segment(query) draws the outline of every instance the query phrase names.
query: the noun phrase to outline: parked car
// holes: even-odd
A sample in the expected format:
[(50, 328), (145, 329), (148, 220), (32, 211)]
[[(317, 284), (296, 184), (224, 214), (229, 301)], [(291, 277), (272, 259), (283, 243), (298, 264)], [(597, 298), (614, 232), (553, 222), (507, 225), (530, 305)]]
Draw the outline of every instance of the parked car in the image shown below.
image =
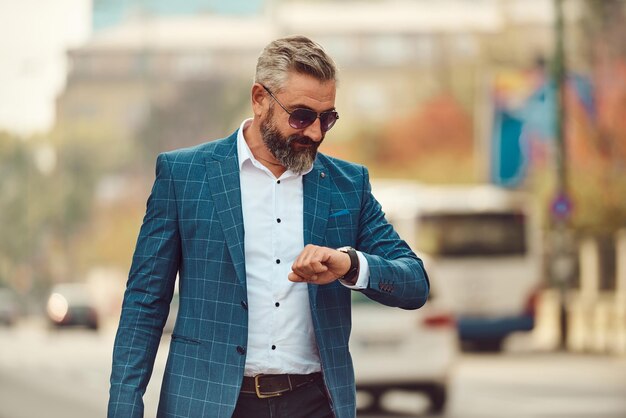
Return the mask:
[(8, 326), (14, 325), (19, 315), (19, 305), (15, 294), (9, 289), (4, 288), (0, 288), (0, 324)]
[(406, 310), (384, 306), (369, 299), (357, 292), (353, 292), (352, 319), (353, 324), (350, 345), (355, 371), (357, 390), (368, 393), (372, 399), (366, 412), (377, 412), (381, 410), (381, 398), (387, 392), (393, 389), (420, 392), (425, 394), (430, 400), (430, 412), (436, 414), (444, 410), (447, 397), (448, 378), (456, 358), (460, 350), (454, 319), (449, 313), (439, 310), (435, 303), (429, 302), (419, 310)]
[(48, 299), (46, 312), (51, 324), (56, 327), (75, 326), (83, 326), (93, 330), (97, 330), (99, 326), (99, 319), (96, 307), (85, 284), (81, 283), (67, 283), (54, 286)]

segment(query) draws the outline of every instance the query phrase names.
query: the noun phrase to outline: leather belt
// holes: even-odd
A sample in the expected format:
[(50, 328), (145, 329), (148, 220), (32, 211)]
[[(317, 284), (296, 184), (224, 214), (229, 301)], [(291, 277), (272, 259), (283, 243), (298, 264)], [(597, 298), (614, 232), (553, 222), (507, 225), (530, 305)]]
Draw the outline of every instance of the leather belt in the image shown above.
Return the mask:
[(322, 378), (321, 372), (304, 375), (294, 374), (260, 374), (253, 377), (244, 376), (241, 389), (241, 393), (250, 394), (254, 394), (260, 399), (283, 395), (282, 394), (318, 381)]

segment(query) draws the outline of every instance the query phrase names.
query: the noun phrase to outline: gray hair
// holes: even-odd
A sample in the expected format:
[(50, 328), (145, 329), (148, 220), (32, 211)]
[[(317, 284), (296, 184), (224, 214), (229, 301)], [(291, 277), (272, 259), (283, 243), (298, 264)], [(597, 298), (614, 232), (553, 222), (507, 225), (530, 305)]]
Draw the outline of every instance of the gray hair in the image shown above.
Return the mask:
[(291, 35), (273, 41), (265, 47), (258, 59), (254, 81), (263, 85), (274, 92), (279, 92), (284, 85), (290, 72), (309, 75), (321, 81), (336, 81), (337, 70), (334, 61), (326, 53), (321, 46), (305, 36), (299, 35)]

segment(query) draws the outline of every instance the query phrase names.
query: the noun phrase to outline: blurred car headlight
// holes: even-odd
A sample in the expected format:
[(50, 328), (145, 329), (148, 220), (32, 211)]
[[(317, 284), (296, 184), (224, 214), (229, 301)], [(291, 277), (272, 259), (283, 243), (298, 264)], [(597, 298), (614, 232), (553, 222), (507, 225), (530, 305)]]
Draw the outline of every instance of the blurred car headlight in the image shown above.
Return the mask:
[(64, 320), (68, 312), (69, 306), (67, 299), (62, 295), (58, 293), (55, 293), (50, 296), (47, 306), (47, 311), (51, 319), (56, 322), (60, 322)]

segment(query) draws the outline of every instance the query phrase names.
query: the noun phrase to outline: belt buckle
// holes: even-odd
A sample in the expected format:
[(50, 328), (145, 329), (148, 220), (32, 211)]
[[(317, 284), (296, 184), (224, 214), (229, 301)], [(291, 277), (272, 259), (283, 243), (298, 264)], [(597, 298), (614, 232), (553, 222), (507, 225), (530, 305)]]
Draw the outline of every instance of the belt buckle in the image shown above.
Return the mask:
[(260, 387), (259, 378), (264, 376), (264, 374), (258, 374), (254, 376), (254, 382), (256, 394), (258, 398), (263, 399), (275, 397), (283, 395), (282, 394), (282, 392), (267, 393), (261, 393), (260, 391)]

